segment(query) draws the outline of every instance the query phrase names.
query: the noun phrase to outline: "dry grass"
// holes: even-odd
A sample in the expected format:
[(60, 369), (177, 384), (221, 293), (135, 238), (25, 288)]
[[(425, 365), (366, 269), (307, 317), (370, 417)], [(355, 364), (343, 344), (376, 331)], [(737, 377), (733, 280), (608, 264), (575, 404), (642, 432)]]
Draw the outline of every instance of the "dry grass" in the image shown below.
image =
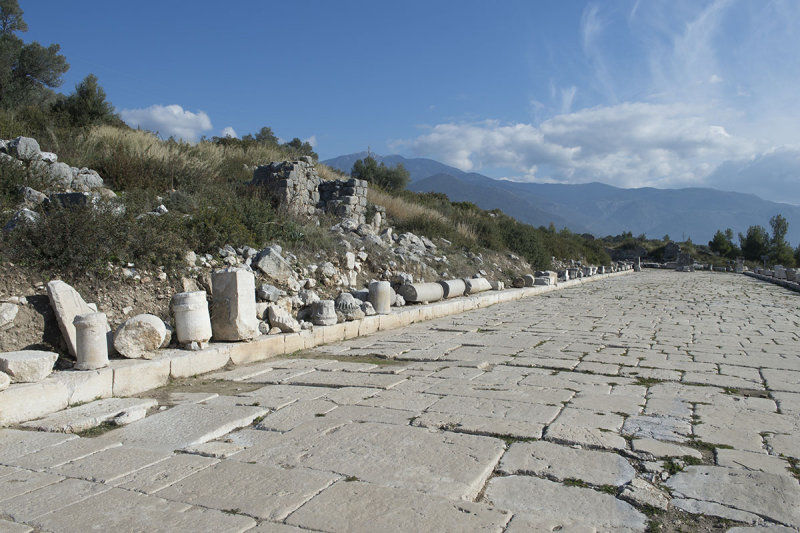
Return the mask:
[(368, 191), (368, 199), (371, 203), (383, 206), (386, 210), (387, 215), (397, 222), (404, 222), (416, 218), (424, 218), (442, 223), (450, 223), (449, 219), (439, 212), (435, 210), (419, 204), (411, 203), (399, 197), (393, 196), (371, 186)]
[(338, 170), (323, 164), (319, 163), (316, 166), (317, 174), (323, 179), (329, 181), (340, 179), (347, 179), (350, 177), (348, 175)]
[(454, 228), (457, 233), (466, 239), (473, 242), (477, 241), (478, 236), (470, 224), (461, 221), (456, 222), (435, 209), (419, 204), (410, 202), (400, 197), (395, 196), (374, 187), (368, 189), (368, 200), (372, 203), (385, 207), (387, 215), (397, 223), (401, 223), (416, 219), (421, 219), (450, 226)]

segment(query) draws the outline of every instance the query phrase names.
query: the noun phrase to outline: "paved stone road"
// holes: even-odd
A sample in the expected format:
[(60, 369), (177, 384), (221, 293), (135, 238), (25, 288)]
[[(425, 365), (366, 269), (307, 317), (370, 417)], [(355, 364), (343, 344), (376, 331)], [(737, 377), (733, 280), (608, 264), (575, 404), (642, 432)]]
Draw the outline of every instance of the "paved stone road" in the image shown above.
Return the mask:
[[(215, 381), (169, 396), (171, 407), (95, 438), (13, 429), (0, 430), (0, 531), (110, 531), (452, 531), (642, 531), (660, 506), (722, 518), (779, 531), (800, 527), (800, 360), (798, 295), (740, 275), (654, 271), (617, 278), (320, 348), (312, 355), (274, 360), (213, 375)], [(376, 356), (395, 358), (396, 364), (372, 364)]]

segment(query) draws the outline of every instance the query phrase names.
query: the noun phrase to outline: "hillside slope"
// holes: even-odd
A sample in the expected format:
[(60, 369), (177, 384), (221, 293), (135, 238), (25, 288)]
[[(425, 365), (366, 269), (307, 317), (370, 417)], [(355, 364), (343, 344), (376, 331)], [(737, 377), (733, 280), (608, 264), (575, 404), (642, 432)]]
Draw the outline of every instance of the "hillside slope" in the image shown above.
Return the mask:
[[(475, 173), (469, 173), (425, 158), (405, 158), (398, 155), (380, 156), (373, 154), (376, 159), (388, 165), (402, 163), (411, 175), (410, 190), (421, 192), (442, 192), (453, 200), (472, 202), (484, 209), (499, 209), (523, 222), (538, 226), (553, 223), (559, 228), (566, 227), (577, 233), (589, 232), (597, 236), (614, 235), (629, 231), (636, 235), (644, 233), (651, 238), (659, 238), (667, 234), (676, 239), (690, 238), (697, 242), (707, 242), (718, 229), (732, 228), (735, 233), (745, 233), (750, 225), (761, 225), (769, 230), (769, 218), (780, 213), (789, 221), (788, 240), (794, 244), (800, 243), (800, 206), (767, 201), (754, 195), (703, 188), (665, 189), (643, 188), (623, 189), (600, 183), (574, 184), (549, 184), (516, 182), (497, 180)], [(330, 166), (349, 173), (355, 160), (367, 156), (366, 152), (342, 156), (324, 162)]]

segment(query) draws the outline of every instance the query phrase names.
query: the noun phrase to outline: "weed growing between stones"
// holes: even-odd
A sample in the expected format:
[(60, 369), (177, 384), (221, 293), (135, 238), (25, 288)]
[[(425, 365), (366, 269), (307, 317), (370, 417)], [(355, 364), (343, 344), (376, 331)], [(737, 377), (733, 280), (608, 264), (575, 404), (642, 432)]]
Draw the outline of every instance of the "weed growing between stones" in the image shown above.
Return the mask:
[(657, 378), (637, 377), (633, 384), (636, 385), (648, 387), (664, 382), (665, 381)]
[(350, 482), (359, 481), (359, 478), (355, 476), (348, 476), (343, 480), (346, 482)]
[(787, 457), (787, 462), (788, 460), (789, 465), (788, 469), (792, 476), (794, 476), (800, 482), (800, 461), (794, 458)]
[(99, 425), (95, 427), (87, 429), (76, 434), (82, 438), (92, 438), (97, 437), (119, 427), (112, 422), (104, 422)]

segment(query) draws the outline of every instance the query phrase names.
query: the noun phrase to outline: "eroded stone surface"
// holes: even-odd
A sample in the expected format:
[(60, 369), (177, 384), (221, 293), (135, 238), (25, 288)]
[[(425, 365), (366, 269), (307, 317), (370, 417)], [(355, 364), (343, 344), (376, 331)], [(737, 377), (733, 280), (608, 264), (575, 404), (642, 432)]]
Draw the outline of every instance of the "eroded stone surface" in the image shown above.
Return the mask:
[(451, 532), (500, 530), (509, 519), (511, 514), (482, 504), (448, 499), (426, 495), (413, 491), (387, 487), (356, 481), (339, 481), (310, 500), (287, 519), (288, 523), (310, 529), (343, 533), (354, 532), (424, 531)]
[(498, 507), (547, 519), (561, 520), (565, 517), (580, 517), (581, 521), (600, 530), (624, 528), (643, 532), (646, 524), (646, 517), (629, 504), (609, 495), (585, 488), (564, 486), (558, 483), (534, 477), (520, 476), (509, 476), (491, 479), (485, 494), (486, 500)]
[(510, 474), (527, 474), (559, 480), (576, 479), (595, 485), (607, 485), (620, 486), (632, 480), (635, 474), (635, 470), (626, 459), (616, 453), (576, 449), (544, 441), (513, 444), (501, 460), (500, 470)]
[[(793, 527), (800, 527), (800, 486), (792, 477), (756, 471), (743, 470), (712, 466), (692, 466), (668, 479), (667, 485), (673, 492), (674, 497), (715, 504), (766, 518)], [(706, 509), (707, 514), (715, 514), (714, 511)]]

